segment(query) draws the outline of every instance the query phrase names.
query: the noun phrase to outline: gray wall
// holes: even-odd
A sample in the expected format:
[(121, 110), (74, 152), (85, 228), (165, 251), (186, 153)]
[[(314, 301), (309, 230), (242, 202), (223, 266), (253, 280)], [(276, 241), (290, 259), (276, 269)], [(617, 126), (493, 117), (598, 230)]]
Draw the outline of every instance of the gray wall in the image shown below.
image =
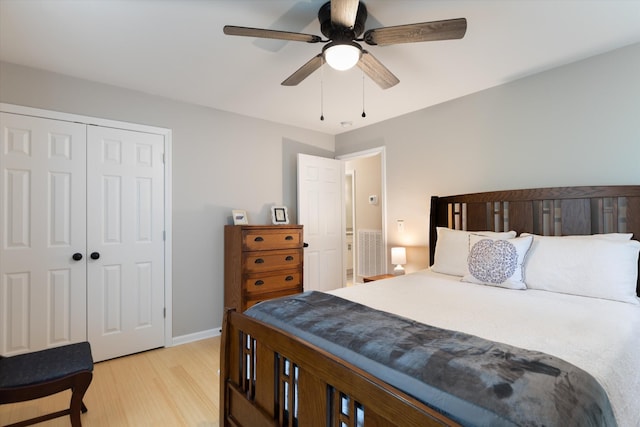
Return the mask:
[(221, 324), (223, 305), (223, 225), (230, 222), (231, 209), (246, 209), (251, 224), (270, 224), (270, 204), (287, 204), (295, 219), (295, 184), (282, 185), (295, 175), (295, 162), (290, 162), (297, 152), (318, 155), (333, 155), (335, 138), (328, 135), (166, 99), (128, 90), (0, 62), (0, 102), (168, 128), (173, 130), (173, 248), (173, 337), (217, 329)]
[[(338, 155), (386, 145), (388, 246), (401, 245), (411, 247), (407, 262), (420, 258), (424, 268), (428, 262), (425, 247), (428, 241), (429, 198), (433, 195), (446, 195), (471, 192), (532, 187), (622, 184), (640, 184), (640, 43), (538, 74), (384, 122), (336, 136), (336, 151)], [(404, 218), (406, 232), (398, 233), (394, 222)], [(418, 248), (421, 253), (411, 253)]]

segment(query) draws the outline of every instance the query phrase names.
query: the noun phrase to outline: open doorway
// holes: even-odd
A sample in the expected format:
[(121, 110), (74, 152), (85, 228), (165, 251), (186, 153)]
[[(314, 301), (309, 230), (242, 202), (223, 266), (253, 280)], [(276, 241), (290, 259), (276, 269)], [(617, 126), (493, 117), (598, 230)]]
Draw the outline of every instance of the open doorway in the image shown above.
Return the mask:
[(345, 170), (345, 212), (344, 263), (346, 282), (347, 286), (357, 283), (362, 283), (364, 277), (377, 275), (386, 272), (386, 232), (384, 227), (386, 214), (384, 160), (384, 148), (380, 148), (339, 157), (344, 162)]
[(346, 279), (346, 286), (351, 286), (354, 282), (355, 251), (354, 242), (354, 229), (355, 207), (354, 203), (355, 193), (354, 183), (355, 179), (355, 171), (353, 170), (345, 169), (345, 241), (344, 260)]

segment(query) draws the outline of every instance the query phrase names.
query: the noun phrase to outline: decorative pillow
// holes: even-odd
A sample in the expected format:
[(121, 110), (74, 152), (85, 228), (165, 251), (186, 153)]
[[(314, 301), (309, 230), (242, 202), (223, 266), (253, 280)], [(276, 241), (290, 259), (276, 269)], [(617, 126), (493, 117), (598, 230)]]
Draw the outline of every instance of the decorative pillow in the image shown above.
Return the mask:
[(462, 279), (462, 281), (511, 289), (527, 289), (523, 279), (523, 264), (534, 237), (530, 236), (501, 240), (473, 234), (469, 238), (470, 251), (468, 257), (468, 272)]
[(539, 236), (536, 235), (524, 265), (524, 277), (528, 288), (620, 301), (635, 304), (640, 304), (636, 291), (640, 242), (633, 240), (613, 240), (606, 238), (586, 238)]
[(437, 242), (434, 257), (434, 263), (431, 267), (431, 270), (440, 273), (458, 276), (464, 276), (467, 272), (467, 258), (469, 254), (469, 235), (474, 234), (500, 239), (507, 239), (516, 237), (516, 231), (500, 232), (483, 231), (471, 232), (451, 229), (444, 227), (437, 227)]

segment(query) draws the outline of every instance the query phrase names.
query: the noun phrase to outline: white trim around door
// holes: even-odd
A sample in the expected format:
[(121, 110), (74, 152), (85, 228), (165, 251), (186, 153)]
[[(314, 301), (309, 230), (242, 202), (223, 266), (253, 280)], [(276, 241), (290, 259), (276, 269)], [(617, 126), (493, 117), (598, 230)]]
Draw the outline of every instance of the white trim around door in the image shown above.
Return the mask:
[[(335, 158), (343, 162), (351, 160), (373, 156), (378, 154), (380, 155), (381, 169), (381, 193), (380, 197), (382, 220), (382, 244), (384, 248), (388, 247), (387, 246), (387, 204), (386, 189), (387, 185), (386, 174), (386, 150), (384, 146), (374, 148), (357, 152), (349, 153), (337, 156)], [(387, 266), (389, 261), (389, 255), (387, 249), (384, 252), (384, 265)], [(343, 211), (345, 210), (344, 201), (343, 199)]]
[(165, 220), (164, 233), (165, 244), (164, 249), (164, 305), (165, 309), (164, 318), (164, 347), (173, 346), (172, 327), (172, 213), (171, 207), (172, 203), (172, 133), (171, 129), (150, 126), (80, 115), (27, 107), (12, 104), (0, 103), (0, 111), (20, 115), (92, 125), (162, 135), (164, 139), (164, 217)]

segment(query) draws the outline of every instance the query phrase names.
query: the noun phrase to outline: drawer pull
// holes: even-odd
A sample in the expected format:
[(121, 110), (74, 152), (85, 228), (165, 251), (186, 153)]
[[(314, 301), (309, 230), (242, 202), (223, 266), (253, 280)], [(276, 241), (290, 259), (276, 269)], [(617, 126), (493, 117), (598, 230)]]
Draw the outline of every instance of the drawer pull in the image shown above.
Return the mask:
[(293, 236), (292, 236), (289, 235), (285, 237), (285, 240), (290, 241), (294, 239)]
[(285, 260), (287, 261), (291, 261), (295, 258), (294, 257), (290, 255), (286, 257)]
[(254, 262), (254, 263), (259, 264), (260, 264), (264, 263), (264, 259), (260, 258), (257, 258)]
[(260, 236), (256, 236), (258, 237), (254, 238), (255, 243), (256, 242), (260, 242), (264, 241), (264, 238)]
[(255, 286), (260, 286), (264, 284), (264, 281), (262, 280), (258, 280), (255, 282)]
[(292, 275), (291, 277), (290, 275), (286, 277), (285, 280), (286, 281), (292, 281), (294, 279)]

